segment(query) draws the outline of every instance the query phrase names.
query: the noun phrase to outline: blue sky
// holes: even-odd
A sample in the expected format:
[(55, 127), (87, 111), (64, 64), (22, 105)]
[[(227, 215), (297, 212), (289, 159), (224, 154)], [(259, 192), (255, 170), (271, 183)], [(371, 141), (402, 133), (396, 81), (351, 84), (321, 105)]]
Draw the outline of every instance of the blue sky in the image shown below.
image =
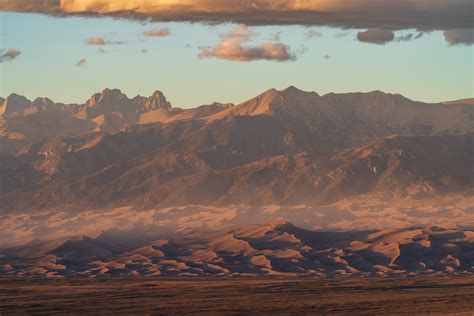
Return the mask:
[[(0, 63), (0, 96), (4, 97), (14, 92), (33, 98), (40, 96), (47, 96), (58, 102), (84, 102), (90, 95), (107, 87), (120, 89), (130, 96), (149, 95), (156, 90), (162, 90), (174, 106), (190, 107), (215, 101), (226, 102), (240, 102), (272, 87), (283, 88), (292, 85), (319, 93), (381, 90), (387, 92), (400, 93), (412, 99), (433, 102), (470, 97), (474, 97), (474, 55), (473, 46), (451, 46), (444, 40), (442, 31), (433, 31), (416, 40), (404, 42), (395, 41), (382, 45), (357, 42), (357, 30), (346, 31), (337, 28), (292, 26), (268, 26), (251, 28), (260, 35), (247, 45), (266, 42), (275, 34), (281, 32), (281, 42), (287, 45), (297, 57), (294, 62), (260, 61), (244, 62), (199, 58), (200, 47), (217, 45), (221, 40), (220, 36), (238, 26), (232, 24), (208, 25), (197, 23), (142, 23), (125, 19), (75, 17), (59, 18), (38, 14), (0, 13), (0, 49), (16, 48), (22, 54), (13, 60)], [(99, 36), (111, 41), (123, 41), (122, 45), (91, 46), (86, 44), (87, 38)], [(168, 27), (173, 34), (167, 37), (149, 38), (142, 35), (146, 30)], [(305, 35), (310, 30), (319, 31), (323, 36), (310, 39)], [(80, 68), (75, 65), (83, 58), (88, 62)], [(410, 30), (397, 32), (397, 36), (414, 32)], [(108, 53), (99, 53), (101, 48)], [(146, 48), (149, 53), (141, 53)]]

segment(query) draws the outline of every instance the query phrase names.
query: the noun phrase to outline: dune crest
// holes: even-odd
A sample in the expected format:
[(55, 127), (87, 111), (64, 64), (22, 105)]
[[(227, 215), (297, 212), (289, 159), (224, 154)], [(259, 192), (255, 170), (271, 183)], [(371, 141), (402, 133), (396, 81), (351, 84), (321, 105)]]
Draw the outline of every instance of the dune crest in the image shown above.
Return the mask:
[[(210, 232), (192, 230), (170, 233), (156, 231), (152, 234), (138, 234), (134, 232), (127, 238), (82, 237), (54, 243), (37, 243), (34, 256), (29, 245), (0, 250), (0, 275), (42, 276), (130, 277), (182, 276), (296, 276), (300, 275), (317, 276), (380, 276), (456, 274), (473, 274), (474, 257), (470, 251), (474, 244), (474, 232), (467, 230), (446, 230), (438, 227), (410, 228), (389, 231), (327, 232), (318, 232), (301, 229), (289, 223), (257, 225), (229, 230), (223, 229)], [(419, 240), (433, 241), (429, 247), (420, 247)], [(166, 235), (169, 240), (162, 240)]]

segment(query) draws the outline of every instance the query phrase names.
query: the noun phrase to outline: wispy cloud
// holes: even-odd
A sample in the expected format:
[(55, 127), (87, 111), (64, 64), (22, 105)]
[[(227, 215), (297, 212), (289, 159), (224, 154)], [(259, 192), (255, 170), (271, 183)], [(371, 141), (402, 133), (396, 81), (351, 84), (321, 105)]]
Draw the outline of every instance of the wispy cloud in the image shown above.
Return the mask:
[(21, 55), (21, 51), (15, 48), (12, 48), (7, 50), (1, 49), (0, 50), (0, 63), (6, 62), (7, 61), (11, 61), (15, 59), (19, 56)]
[(268, 40), (270, 41), (277, 42), (281, 41), (282, 32), (278, 32), (274, 33), (270, 35)]
[(413, 33), (403, 34), (396, 37), (395, 40), (401, 42), (405, 42), (415, 40), (420, 38), (424, 36), (425, 34), (425, 32), (416, 32), (418, 33)]
[(87, 64), (87, 60), (84, 58), (80, 59), (76, 64), (77, 67), (82, 67), (86, 65)]
[(289, 47), (286, 45), (278, 42), (266, 43), (250, 46), (245, 46), (244, 43), (258, 36), (257, 34), (247, 27), (243, 26), (231, 30), (228, 34), (224, 35), (218, 45), (211, 47), (202, 47), (199, 56), (201, 58), (215, 58), (234, 61), (248, 62), (258, 60), (288, 61), (293, 60), (296, 58), (290, 51)]
[(159, 29), (153, 29), (145, 32), (142, 34), (148, 37), (166, 37), (171, 35), (171, 31), (167, 28), (163, 28)]
[(339, 32), (334, 35), (335, 38), (343, 38), (347, 37), (352, 33), (349, 31), (341, 31), (343, 32)]
[(313, 30), (310, 30), (305, 33), (306, 38), (311, 39), (319, 38), (323, 36), (323, 34), (321, 32)]
[(86, 43), (89, 45), (97, 46), (110, 45), (120, 45), (125, 43), (121, 41), (113, 41), (107, 40), (102, 37), (98, 36), (96, 36), (88, 39), (87, 39)]

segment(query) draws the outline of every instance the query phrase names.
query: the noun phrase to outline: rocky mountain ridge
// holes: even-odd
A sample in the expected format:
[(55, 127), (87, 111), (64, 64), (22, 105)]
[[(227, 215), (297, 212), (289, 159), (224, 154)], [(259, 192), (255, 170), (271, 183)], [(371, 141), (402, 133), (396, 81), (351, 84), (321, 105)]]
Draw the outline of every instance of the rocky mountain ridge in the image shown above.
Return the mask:
[[(279, 91), (273, 88), (252, 99), (236, 105), (215, 103), (194, 108), (186, 109), (174, 108), (161, 91), (157, 91), (150, 97), (137, 96), (130, 99), (118, 89), (107, 89), (93, 95), (83, 104), (69, 104), (55, 103), (47, 98), (38, 98), (33, 101), (13, 93), (5, 99), (0, 99), (0, 153), (17, 149), (23, 145), (54, 137), (63, 137), (80, 136), (96, 132), (113, 133), (138, 124), (165, 123), (182, 120), (204, 119), (209, 122), (238, 117), (271, 116), (285, 125), (302, 124), (304, 128), (324, 133), (326, 137), (341, 130), (341, 124), (352, 123), (354, 127), (349, 134), (352, 138), (370, 138), (387, 136), (391, 134), (410, 135), (455, 134), (474, 131), (473, 122), (474, 112), (472, 103), (457, 101), (435, 104), (428, 104), (412, 101), (400, 95), (387, 94), (377, 91), (365, 93), (329, 94), (321, 96), (314, 92), (305, 92), (293, 87)], [(360, 139), (349, 139), (347, 146), (360, 143)]]
[(386, 191), (395, 195), (424, 196), (465, 192), (473, 188), (473, 157), (474, 106), (466, 103), (450, 105), (415, 102), (401, 96), (381, 92), (321, 95), (291, 87), (280, 91), (273, 89), (238, 105), (211, 104), (192, 109), (174, 109), (160, 91), (149, 97), (129, 98), (118, 90), (107, 89), (93, 96), (83, 105), (60, 105), (43, 98), (32, 102), (14, 94), (3, 102), (0, 123), (0, 209), (7, 212), (56, 207), (111, 207), (135, 204), (160, 207), (189, 204), (224, 205), (246, 203), (257, 205), (303, 203), (324, 204), (336, 202), (349, 196)]

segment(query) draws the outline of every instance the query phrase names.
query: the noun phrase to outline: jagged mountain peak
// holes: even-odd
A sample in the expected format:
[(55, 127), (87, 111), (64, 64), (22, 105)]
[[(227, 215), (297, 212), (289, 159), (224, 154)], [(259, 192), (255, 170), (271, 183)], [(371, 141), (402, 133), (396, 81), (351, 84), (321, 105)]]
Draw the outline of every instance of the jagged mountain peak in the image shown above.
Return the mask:
[(167, 109), (171, 109), (172, 107), (171, 103), (169, 102), (161, 91), (155, 91), (150, 97), (144, 97), (138, 96), (132, 99), (131, 99), (119, 89), (104, 89), (102, 92), (94, 94), (86, 103), (87, 108), (96, 108), (98, 107), (111, 108), (111, 110), (120, 112), (125, 111), (140, 112), (140, 113), (154, 110), (162, 108)]
[(255, 98), (252, 100), (257, 100), (262, 103), (270, 103), (282, 100), (283, 98), (283, 96), (281, 92), (276, 89), (273, 88), (266, 91)]
[(54, 105), (54, 102), (50, 99), (46, 97), (38, 97), (31, 103), (36, 106), (49, 106)]
[(17, 94), (15, 93), (11, 93), (0, 105), (0, 115), (9, 115), (14, 113), (19, 114), (20, 114), (27, 108), (31, 106), (31, 101), (25, 97)]
[(275, 112), (276, 110), (291, 111), (302, 104), (306, 104), (311, 105), (313, 102), (321, 97), (315, 92), (307, 92), (299, 89), (293, 86), (287, 88), (282, 90), (278, 90), (274, 88), (268, 90), (254, 98), (234, 107), (234, 111), (241, 115), (242, 112), (246, 115), (254, 115), (271, 114)]
[(125, 96), (125, 94), (119, 89), (114, 88), (116, 89), (105, 88), (101, 93), (101, 95), (105, 97), (110, 96)]
[(20, 102), (25, 103), (31, 103), (31, 101), (27, 98), (24, 96), (14, 93), (12, 93), (7, 97), (5, 101), (9, 102), (20, 103)]
[(273, 88), (267, 90), (253, 98), (236, 105), (237, 107), (239, 106), (243, 106), (247, 104), (252, 102), (255, 103), (266, 104), (274, 102), (283, 99), (283, 96), (280, 90)]
[[(248, 101), (256, 100), (269, 103), (282, 101), (287, 100), (306, 98), (310, 99), (315, 97), (319, 97), (319, 94), (314, 91), (310, 92), (302, 90), (294, 86), (290, 86), (286, 88), (281, 90), (273, 88), (268, 90), (264, 92), (258, 96)], [(289, 102), (288, 105), (292, 105)]]
[(171, 103), (167, 101), (166, 97), (164, 95), (161, 91), (157, 90), (148, 98), (145, 107), (148, 110), (152, 110), (156, 109), (161, 108), (171, 109), (172, 107)]
[(292, 85), (289, 86), (281, 91), (285, 92), (304, 92), (304, 91)]
[(107, 89), (109, 88), (105, 89), (100, 93), (97, 93), (91, 96), (87, 102), (86, 103), (87, 107), (94, 107), (99, 105), (112, 103), (115, 102), (122, 102), (127, 100), (129, 101), (128, 97), (124, 94), (118, 89)]
[(226, 117), (241, 116), (247, 116), (266, 115), (272, 113), (272, 107), (277, 104), (281, 103), (284, 99), (283, 93), (274, 88), (272, 88), (253, 98), (240, 104), (234, 105), (224, 110), (213, 115), (208, 117), (208, 120), (211, 121), (221, 119)]
[(162, 91), (158, 90), (157, 90), (155, 91), (154, 91), (152, 95), (149, 97), (154, 98), (164, 98), (164, 95)]
[(280, 95), (281, 95), (286, 98), (288, 97), (309, 96), (319, 96), (319, 94), (313, 91), (310, 92), (302, 90), (294, 86), (290, 86), (280, 91), (279, 90)]

